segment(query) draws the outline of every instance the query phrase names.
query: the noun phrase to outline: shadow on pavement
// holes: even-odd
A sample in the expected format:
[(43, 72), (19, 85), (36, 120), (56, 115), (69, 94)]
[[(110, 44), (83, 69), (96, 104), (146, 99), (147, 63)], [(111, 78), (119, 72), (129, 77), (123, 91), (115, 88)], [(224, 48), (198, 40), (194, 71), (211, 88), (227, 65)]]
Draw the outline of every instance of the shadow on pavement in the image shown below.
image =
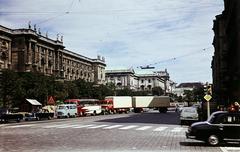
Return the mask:
[(144, 113), (136, 113), (130, 114), (125, 117), (111, 119), (107, 119), (96, 121), (98, 122), (102, 122), (119, 123), (143, 123), (160, 124), (167, 124), (176, 125), (180, 124), (180, 122), (178, 114), (174, 112), (161, 113), (157, 112), (148, 112)]
[[(207, 147), (205, 146), (212, 147), (214, 146), (211, 146), (204, 142), (197, 141), (195, 142), (180, 142), (180, 145), (183, 146), (202, 146)], [(217, 146), (231, 147), (240, 147), (240, 144), (236, 142), (234, 143), (221, 143)]]

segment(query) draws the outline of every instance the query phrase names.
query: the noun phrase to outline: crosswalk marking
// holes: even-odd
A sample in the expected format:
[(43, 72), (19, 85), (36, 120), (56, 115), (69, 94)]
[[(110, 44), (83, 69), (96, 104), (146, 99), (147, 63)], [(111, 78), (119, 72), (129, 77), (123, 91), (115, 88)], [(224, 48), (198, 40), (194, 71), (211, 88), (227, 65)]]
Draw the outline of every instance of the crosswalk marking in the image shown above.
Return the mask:
[(103, 128), (104, 129), (111, 129), (121, 127), (124, 125), (114, 125), (112, 126), (111, 126)]
[(178, 127), (177, 127), (172, 130), (170, 131), (173, 132), (179, 132), (184, 128)]
[(70, 128), (75, 127), (80, 125), (64, 125), (66, 126), (55, 127), (58, 128)]
[(100, 125), (98, 126), (88, 127), (93, 129), (97, 128), (106, 127), (110, 125)]
[(154, 131), (159, 131), (159, 132), (164, 130), (168, 128), (169, 127), (159, 127), (153, 130)]
[(131, 129), (139, 126), (134, 125), (131, 125), (129, 126), (128, 126), (120, 128), (118, 128), (124, 130)]
[(176, 125), (174, 129), (172, 126), (152, 126), (146, 125), (148, 126), (130, 125), (126, 125), (118, 124), (120, 125), (110, 124), (80, 124), (72, 123), (68, 123), (66, 124), (59, 124), (42, 126), (40, 123), (40, 125), (34, 124), (16, 125), (12, 125), (6, 126), (0, 125), (1, 128), (19, 128), (24, 127), (35, 128), (39, 127), (47, 129), (50, 128), (64, 129), (67, 128), (82, 128), (95, 129), (99, 128), (104, 129), (113, 129), (128, 130), (132, 129), (137, 131), (141, 131), (150, 130), (156, 132), (168, 131), (174, 133), (183, 132), (186, 128), (178, 126), (178, 128)]
[(222, 152), (226, 152), (230, 151), (234, 152), (237, 151), (235, 152), (239, 151), (240, 151), (240, 147), (220, 147), (220, 148)]
[(53, 125), (45, 126), (42, 128), (54, 128), (64, 126), (66, 126), (66, 124), (59, 124), (57, 125)]
[(34, 124), (30, 124), (28, 125), (22, 125), (12, 126), (7, 127), (9, 128), (15, 128), (28, 127), (34, 126)]
[(144, 126), (136, 129), (137, 130), (146, 130), (150, 128), (152, 128), (152, 126)]
[(79, 125), (71, 128), (85, 128), (93, 126), (96, 126), (92, 124), (90, 125)]

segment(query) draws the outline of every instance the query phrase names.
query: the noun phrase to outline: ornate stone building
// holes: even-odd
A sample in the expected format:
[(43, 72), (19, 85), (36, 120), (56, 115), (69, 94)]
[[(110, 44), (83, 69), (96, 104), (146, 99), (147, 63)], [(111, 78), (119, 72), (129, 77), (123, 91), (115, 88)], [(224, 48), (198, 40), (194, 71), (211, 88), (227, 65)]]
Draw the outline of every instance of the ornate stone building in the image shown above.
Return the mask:
[(157, 87), (161, 87), (164, 91), (166, 93), (172, 93), (172, 88), (176, 85), (170, 80), (169, 79), (169, 74), (166, 70), (164, 71), (157, 71), (151, 74), (136, 74), (134, 70), (132, 69), (127, 69), (123, 70), (106, 70), (106, 82), (109, 83), (113, 83), (116, 87), (118, 89), (122, 89), (126, 87), (135, 91), (144, 90), (152, 90), (152, 88)]
[(40, 28), (37, 32), (35, 25), (33, 30), (29, 24), (29, 29), (10, 29), (6, 27), (0, 25), (0, 69), (9, 69), (13, 70), (17, 72), (39, 72), (49, 76), (52, 75), (56, 76), (58, 78), (66, 80), (75, 80), (80, 78), (85, 80), (89, 82), (95, 82), (98, 84), (104, 83), (105, 79), (105, 59), (98, 56), (98, 59), (92, 59), (67, 50), (63, 44), (62, 37), (57, 36), (56, 40), (51, 39), (46, 36), (41, 35)]
[(213, 43), (215, 50), (212, 62), (213, 80), (213, 95), (214, 99), (218, 104), (226, 106), (231, 103), (240, 100), (240, 41), (240, 0), (224, 0), (224, 10), (221, 14), (216, 16), (214, 23), (213, 30), (215, 35), (214, 38)]

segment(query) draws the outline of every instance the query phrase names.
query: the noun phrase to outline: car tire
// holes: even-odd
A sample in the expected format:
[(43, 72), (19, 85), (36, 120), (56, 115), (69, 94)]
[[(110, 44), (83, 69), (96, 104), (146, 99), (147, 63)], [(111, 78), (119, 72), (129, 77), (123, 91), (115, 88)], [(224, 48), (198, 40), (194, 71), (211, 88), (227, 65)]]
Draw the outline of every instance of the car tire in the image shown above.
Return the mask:
[(208, 140), (208, 142), (211, 146), (215, 146), (219, 144), (220, 140), (218, 136), (216, 135), (210, 135), (208, 138), (207, 142)]

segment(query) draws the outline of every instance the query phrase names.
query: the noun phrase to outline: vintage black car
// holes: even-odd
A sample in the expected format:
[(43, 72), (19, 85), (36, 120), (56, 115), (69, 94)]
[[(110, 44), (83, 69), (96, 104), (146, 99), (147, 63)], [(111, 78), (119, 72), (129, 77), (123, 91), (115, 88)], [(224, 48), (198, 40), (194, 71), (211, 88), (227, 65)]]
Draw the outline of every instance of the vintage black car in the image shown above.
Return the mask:
[(219, 112), (212, 113), (212, 114), (207, 121), (202, 122), (198, 122), (191, 125), (186, 133), (186, 137), (189, 138), (204, 141), (214, 146), (219, 144), (220, 142), (225, 141), (235, 141), (240, 142), (240, 112), (239, 112), (217, 111)]

